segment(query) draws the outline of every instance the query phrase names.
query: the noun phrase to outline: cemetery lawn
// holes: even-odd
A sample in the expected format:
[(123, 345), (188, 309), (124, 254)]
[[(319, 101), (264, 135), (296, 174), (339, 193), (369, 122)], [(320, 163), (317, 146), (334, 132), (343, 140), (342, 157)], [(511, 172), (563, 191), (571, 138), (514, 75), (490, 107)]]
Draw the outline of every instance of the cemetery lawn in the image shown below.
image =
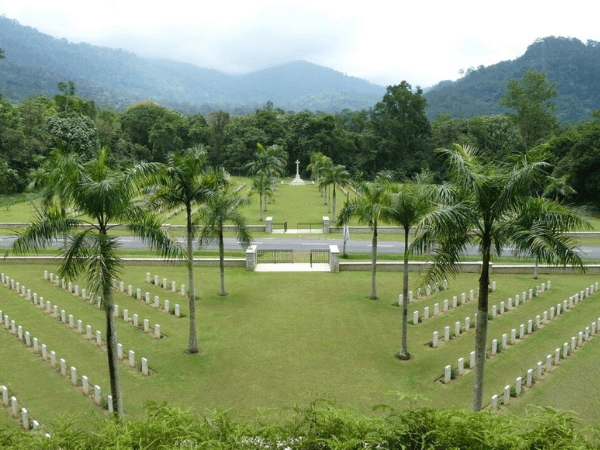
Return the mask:
[[(476, 313), (476, 301), (409, 328), (409, 347), (414, 359), (403, 362), (394, 357), (400, 347), (401, 309), (395, 306), (401, 287), (401, 273), (378, 272), (378, 301), (369, 301), (370, 272), (314, 273), (248, 273), (243, 269), (226, 267), (226, 285), (229, 295), (220, 298), (218, 268), (196, 268), (198, 334), (202, 355), (187, 355), (188, 319), (187, 299), (145, 282), (147, 272), (184, 284), (188, 281), (184, 266), (128, 266), (120, 279), (145, 292), (181, 305), (182, 319), (115, 291), (115, 303), (153, 324), (160, 323), (164, 337), (159, 340), (117, 319), (118, 338), (126, 351), (135, 350), (137, 364), (145, 356), (153, 373), (149, 378), (121, 363), (121, 371), (125, 409), (129, 417), (142, 418), (145, 401), (151, 400), (201, 412), (211, 408), (228, 409), (232, 415), (243, 418), (259, 409), (275, 416), (296, 403), (304, 405), (317, 398), (326, 398), (362, 413), (371, 413), (373, 405), (388, 404), (397, 407), (419, 406), (471, 408), (472, 372), (445, 385), (439, 382), (446, 364), (455, 366), (458, 357), (468, 358), (473, 347), (474, 329), (434, 349), (428, 346), (434, 330), (443, 335), (443, 328)], [(51, 428), (52, 420), (63, 414), (104, 414), (57, 372), (0, 326), (0, 382), (7, 384), (36, 420)], [(485, 403), (520, 376), (600, 316), (600, 293), (589, 299), (489, 360), (486, 366)], [(530, 403), (570, 408), (581, 412), (587, 424), (600, 424), (600, 384), (595, 382), (595, 362), (600, 355), (600, 336), (595, 337), (533, 388), (511, 403), (508, 412), (520, 413)], [(26, 330), (77, 369), (79, 377), (87, 374), (92, 384), (100, 384), (105, 396), (109, 391), (106, 352), (2, 285), (0, 289), (0, 308)], [(490, 306), (551, 279), (553, 289), (490, 322), (488, 340), (497, 338), (540, 314), (599, 279), (597, 275), (544, 275), (535, 283), (530, 274), (518, 275), (491, 275), (499, 287), (490, 296)], [(83, 322), (104, 333), (103, 312), (44, 280), (43, 269), (55, 272), (57, 268), (36, 264), (0, 264), (0, 270)], [(409, 313), (429, 307), (477, 287), (478, 274), (463, 274), (451, 281), (449, 289), (411, 303)], [(416, 291), (417, 273), (410, 274)], [(8, 414), (0, 414), (0, 424), (7, 420)], [(400, 400), (400, 394), (414, 400)]]

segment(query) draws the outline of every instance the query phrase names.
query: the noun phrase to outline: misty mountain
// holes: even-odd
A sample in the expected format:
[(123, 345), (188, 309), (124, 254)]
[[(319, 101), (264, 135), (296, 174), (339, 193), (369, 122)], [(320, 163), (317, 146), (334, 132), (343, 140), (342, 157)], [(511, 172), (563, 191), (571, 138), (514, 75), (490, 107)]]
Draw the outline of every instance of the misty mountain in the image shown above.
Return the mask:
[(239, 114), (254, 110), (270, 100), (278, 108), (297, 111), (305, 109), (335, 112), (348, 108), (353, 110), (369, 108), (382, 98), (385, 88), (355, 77), (351, 77), (331, 69), (302, 61), (293, 62), (243, 75), (231, 75), (185, 63), (141, 58), (130, 52), (82, 43), (76, 44), (41, 33), (31, 27), (21, 25), (17, 21), (0, 16), (0, 44), (6, 56), (0, 63), (0, 92), (9, 101), (16, 103), (41, 92), (49, 96), (56, 94), (58, 81), (75, 80), (78, 95), (93, 100), (100, 106), (121, 110), (135, 101), (151, 99), (163, 105), (190, 113), (200, 112), (205, 113), (220, 109)]
[(448, 113), (455, 117), (468, 117), (501, 113), (507, 111), (498, 106), (498, 102), (505, 91), (509, 80), (522, 77), (524, 71), (532, 67), (539, 71), (545, 72), (550, 80), (556, 83), (557, 96), (554, 100), (557, 107), (558, 119), (566, 123), (589, 119), (592, 111), (600, 108), (600, 43), (593, 41), (583, 42), (574, 38), (549, 37), (537, 40), (529, 46), (524, 55), (514, 60), (501, 62), (491, 66), (469, 69), (464, 77), (456, 81), (443, 81), (425, 91), (428, 118), (432, 120), (440, 113)]

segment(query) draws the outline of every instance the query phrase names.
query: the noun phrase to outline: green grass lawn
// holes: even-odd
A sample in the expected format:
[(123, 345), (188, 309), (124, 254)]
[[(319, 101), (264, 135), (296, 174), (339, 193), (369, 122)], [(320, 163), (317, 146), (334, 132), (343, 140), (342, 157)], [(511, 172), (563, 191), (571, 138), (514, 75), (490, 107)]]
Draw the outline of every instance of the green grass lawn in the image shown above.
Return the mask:
[[(226, 269), (227, 297), (218, 297), (218, 269), (196, 268), (196, 281), (200, 298), (197, 302), (199, 339), (202, 355), (187, 356), (188, 318), (176, 318), (122, 294), (115, 293), (115, 304), (160, 325), (165, 336), (160, 341), (118, 320), (118, 338), (126, 350), (135, 349), (137, 360), (144, 355), (155, 373), (148, 378), (122, 364), (125, 409), (130, 417), (142, 417), (144, 402), (151, 400), (200, 411), (210, 408), (228, 409), (238, 417), (258, 407), (266, 410), (307, 403), (319, 397), (333, 399), (342, 405), (366, 414), (376, 404), (406, 405), (397, 395), (419, 398), (411, 406), (470, 408), (472, 386), (472, 372), (446, 386), (437, 381), (447, 363), (456, 366), (457, 357), (467, 357), (473, 347), (474, 331), (435, 349), (428, 347), (433, 332), (475, 313), (475, 302), (409, 328), (409, 348), (414, 358), (404, 363), (393, 357), (400, 347), (400, 308), (394, 305), (401, 287), (401, 274), (384, 272), (378, 274), (379, 301), (368, 301), (370, 277), (369, 272), (315, 273), (249, 273), (242, 269)], [(5, 330), (0, 328), (0, 380), (10, 386), (36, 419), (47, 425), (62, 413), (103, 413)], [(600, 304), (594, 297), (487, 362), (484, 402), (537, 363), (600, 315)], [(0, 285), (0, 308), (72, 365), (108, 392), (106, 352)], [(594, 403), (600, 394), (600, 385), (590, 382), (596, 353), (600, 352), (600, 339), (595, 338), (537, 385), (514, 402), (509, 411), (520, 412), (528, 403), (563, 405), (581, 412), (589, 423), (600, 424), (600, 411)], [(489, 340), (499, 337), (597, 280), (597, 276), (583, 275), (543, 276), (552, 280), (553, 288), (536, 299), (490, 322)], [(43, 280), (43, 271), (54, 267), (3, 263), (0, 269), (95, 329), (104, 330), (102, 312)], [(145, 283), (146, 271), (186, 285), (188, 277), (183, 266), (127, 266), (122, 281), (174, 303), (181, 303), (183, 315), (188, 313), (186, 299)], [(450, 282), (450, 289), (410, 304), (410, 313), (476, 288), (478, 274), (464, 274)], [(536, 285), (529, 275), (494, 275), (499, 288), (490, 297), (490, 306)], [(418, 278), (413, 274), (413, 287)]]

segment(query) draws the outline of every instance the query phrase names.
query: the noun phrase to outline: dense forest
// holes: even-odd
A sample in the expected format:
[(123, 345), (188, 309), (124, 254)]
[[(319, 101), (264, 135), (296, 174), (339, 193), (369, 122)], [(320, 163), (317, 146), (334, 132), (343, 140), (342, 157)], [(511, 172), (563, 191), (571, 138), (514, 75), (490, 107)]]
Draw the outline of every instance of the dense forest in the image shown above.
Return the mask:
[[(16, 194), (24, 191), (38, 168), (43, 166), (54, 148), (77, 152), (91, 159), (103, 147), (109, 147), (113, 166), (123, 168), (140, 161), (165, 161), (169, 153), (202, 144), (208, 151), (208, 161), (212, 166), (225, 168), (233, 174), (245, 174), (259, 143), (266, 147), (276, 145), (287, 153), (287, 173), (294, 173), (297, 159), (305, 177), (313, 153), (319, 152), (345, 167), (356, 178), (370, 179), (382, 170), (389, 170), (398, 181), (425, 170), (433, 171), (438, 181), (444, 179), (443, 163), (435, 149), (456, 143), (472, 145), (480, 149), (485, 160), (506, 161), (533, 149), (551, 163), (547, 171), (553, 178), (556, 195), (587, 203), (598, 202), (600, 190), (600, 112), (596, 111), (587, 120), (575, 125), (562, 126), (556, 116), (556, 85), (542, 72), (529, 70), (519, 79), (511, 80), (500, 103), (509, 113), (457, 119), (448, 114), (441, 114), (433, 121), (428, 120), (426, 114), (427, 101), (420, 88), (414, 89), (406, 82), (390, 87), (373, 108), (354, 111), (347, 109), (335, 114), (283, 111), (269, 102), (247, 114), (233, 115), (225, 111), (190, 115), (163, 106), (153, 101), (135, 102), (123, 111), (97, 107), (96, 103), (79, 96), (79, 86), (73, 81), (57, 83), (57, 93), (51, 97), (41, 94), (30, 97), (16, 106), (0, 96), (0, 194)], [(0, 66), (10, 57), (7, 53)], [(566, 190), (566, 184), (577, 192)]]
[(284, 110), (300, 111), (306, 109), (314, 111), (337, 112), (346, 108), (355, 110), (372, 107), (384, 93), (384, 88), (321, 66), (301, 61), (293, 62), (243, 75), (231, 75), (181, 62), (145, 59), (123, 50), (94, 46), (84, 43), (75, 44), (64, 39), (57, 39), (0, 15), (0, 45), (7, 56), (0, 68), (0, 89), (5, 99), (13, 103), (22, 103), (26, 98), (43, 93), (48, 96), (58, 93), (56, 86), (59, 81), (70, 78), (76, 82), (79, 94), (100, 106), (122, 111), (132, 103), (150, 98), (165, 106), (191, 114), (223, 110), (237, 115), (251, 112), (270, 100)]
[(506, 90), (506, 85), (509, 80), (521, 77), (525, 71), (532, 67), (547, 74), (550, 79), (556, 83), (557, 96), (555, 100), (558, 120), (566, 124), (588, 119), (593, 110), (600, 109), (600, 43), (591, 40), (584, 43), (575, 38), (547, 37), (531, 44), (524, 55), (512, 61), (505, 61), (486, 67), (470, 68), (465, 71), (464, 77), (455, 82), (445, 81), (427, 90), (426, 97), (428, 102), (427, 115), (431, 121), (441, 113), (448, 113), (455, 117), (467, 118), (479, 115), (501, 114), (507, 112), (506, 108), (501, 107), (498, 102)]

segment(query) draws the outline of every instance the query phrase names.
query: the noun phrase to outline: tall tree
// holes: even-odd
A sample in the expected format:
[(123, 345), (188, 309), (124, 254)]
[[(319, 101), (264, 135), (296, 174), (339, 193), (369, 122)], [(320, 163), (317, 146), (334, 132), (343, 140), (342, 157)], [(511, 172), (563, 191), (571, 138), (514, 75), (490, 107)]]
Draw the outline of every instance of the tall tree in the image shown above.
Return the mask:
[[(482, 407), (488, 321), (488, 298), (490, 261), (494, 255), (500, 255), (504, 246), (514, 244), (518, 254), (531, 253), (539, 255), (540, 259), (556, 264), (572, 265), (584, 269), (583, 263), (574, 242), (561, 232), (587, 224), (578, 213), (547, 199), (537, 202), (531, 200), (532, 195), (539, 188), (540, 173), (545, 166), (544, 162), (533, 162), (525, 155), (516, 164), (482, 163), (473, 147), (456, 145), (452, 148), (438, 150), (444, 157), (450, 182), (444, 189), (446, 201), (424, 217), (420, 224), (425, 230), (412, 244), (418, 251), (433, 251), (433, 264), (427, 273), (425, 281), (441, 280), (448, 274), (457, 274), (458, 264), (468, 245), (475, 245), (480, 249), (482, 260), (477, 310), (475, 345), (475, 360), (472, 410), (479, 411)], [(522, 218), (538, 217), (537, 225), (532, 227), (528, 220)]]
[(366, 224), (370, 226), (373, 232), (372, 237), (372, 267), (371, 272), (372, 278), (371, 283), (370, 300), (378, 300), (376, 285), (377, 248), (378, 234), (378, 225), (383, 214), (389, 204), (390, 184), (391, 174), (386, 172), (380, 172), (373, 182), (355, 182), (353, 185), (355, 190), (358, 195), (353, 199), (345, 203), (338, 218), (337, 226), (341, 227), (348, 223), (350, 218), (355, 217), (359, 223)]
[(319, 181), (319, 186), (332, 186), (332, 203), (333, 207), (332, 218), (332, 222), (336, 222), (336, 186), (343, 187), (347, 187), (350, 183), (350, 175), (343, 165), (336, 165), (330, 164), (326, 169)]
[(408, 350), (408, 308), (409, 300), (408, 296), (409, 286), (409, 256), (412, 252), (409, 242), (409, 234), (412, 228), (416, 228), (423, 217), (432, 209), (433, 203), (436, 199), (436, 191), (431, 184), (432, 176), (426, 173), (416, 174), (412, 179), (400, 185), (392, 187), (388, 205), (383, 214), (387, 221), (403, 228), (404, 234), (403, 279), (402, 329), (402, 339), (401, 346), (398, 356), (401, 360), (410, 360), (410, 354)]
[(556, 83), (550, 82), (545, 73), (530, 69), (524, 73), (520, 82), (514, 79), (509, 81), (507, 91), (502, 97), (499, 104), (512, 110), (511, 116), (519, 128), (525, 147), (529, 149), (540, 143), (542, 139), (547, 138), (557, 127), (557, 121), (555, 115), (556, 107), (552, 100), (557, 94), (555, 89)]
[(426, 100), (421, 89), (417, 87), (416, 92), (412, 92), (412, 86), (403, 80), (400, 85), (389, 86), (381, 102), (377, 103), (373, 109), (371, 120), (373, 128), (380, 141), (377, 151), (376, 161), (377, 167), (395, 171), (403, 175), (418, 172), (430, 157), (430, 151), (427, 141), (431, 134), (431, 128), (425, 113)]
[(259, 197), (259, 221), (263, 222), (263, 199), (264, 201), (264, 210), (267, 211), (267, 198), (271, 198), (273, 194), (271, 187), (271, 182), (265, 174), (259, 174), (252, 178), (252, 182), (251, 191), (258, 193)]
[(169, 154), (166, 164), (158, 164), (145, 169), (144, 175), (146, 183), (150, 185), (150, 202), (158, 207), (173, 208), (183, 204), (186, 212), (186, 252), (188, 275), (188, 298), (190, 315), (189, 330), (188, 352), (194, 354), (199, 352), (196, 325), (196, 297), (194, 277), (193, 252), (193, 242), (196, 230), (196, 224), (193, 219), (193, 211), (194, 205), (202, 205), (223, 182), (220, 172), (207, 170), (206, 163), (206, 153), (202, 146), (198, 146), (184, 150), (181, 154), (175, 153)]
[(178, 244), (163, 232), (160, 221), (134, 200), (138, 194), (133, 171), (125, 173), (111, 171), (105, 163), (108, 152), (106, 148), (101, 151), (98, 159), (85, 164), (79, 163), (76, 158), (63, 158), (60, 162), (63, 176), (57, 182), (64, 193), (78, 209), (94, 220), (92, 222), (64, 216), (57, 208), (43, 209), (34, 222), (20, 235), (11, 248), (15, 253), (21, 254), (31, 250), (38, 251), (66, 232), (73, 232), (68, 248), (64, 249), (58, 270), (59, 275), (71, 279), (83, 274), (86, 278), (90, 291), (101, 295), (106, 322), (106, 340), (111, 391), (115, 415), (123, 416), (123, 402), (121, 389), (116, 327), (113, 314), (114, 306), (112, 289), (124, 264), (118, 254), (119, 240), (109, 234), (111, 223), (124, 223), (133, 234), (140, 237), (166, 257), (177, 257), (181, 254)]
[[(200, 207), (198, 211), (197, 218), (198, 222), (202, 225), (202, 230), (200, 236), (200, 245), (215, 238), (218, 242), (219, 250), (220, 282), (221, 287), (220, 294), (222, 296), (228, 295), (225, 289), (224, 248), (223, 230), (225, 224), (233, 224), (236, 228), (236, 236), (243, 249), (247, 248), (250, 244), (250, 236), (246, 224), (246, 219), (238, 210), (239, 208), (249, 204), (251, 199), (247, 197), (240, 197), (235, 191), (231, 190), (231, 184), (227, 182), (220, 185), (207, 199)], [(229, 175), (225, 173), (223, 178), (229, 182)]]

